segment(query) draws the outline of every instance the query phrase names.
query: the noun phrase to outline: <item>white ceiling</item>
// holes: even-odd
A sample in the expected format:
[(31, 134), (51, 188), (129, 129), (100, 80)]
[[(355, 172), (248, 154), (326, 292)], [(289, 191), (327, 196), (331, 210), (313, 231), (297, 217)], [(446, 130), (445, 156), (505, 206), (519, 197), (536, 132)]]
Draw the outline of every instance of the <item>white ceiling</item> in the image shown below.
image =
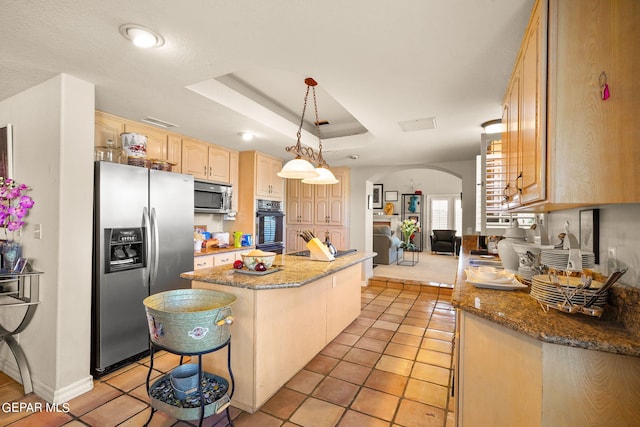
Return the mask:
[[(149, 116), (179, 125), (173, 131), (239, 150), (255, 149), (289, 159), (284, 147), (293, 145), (306, 87), (303, 79), (310, 76), (318, 81), (318, 117), (338, 127), (343, 119), (334, 112), (340, 105), (368, 131), (358, 135), (323, 139), (324, 156), (330, 165), (411, 165), (470, 159), (479, 153), (481, 122), (501, 117), (501, 102), (534, 0), (328, 0), (312, 2), (300, 0), (134, 0), (65, 0), (47, 1), (1, 0), (0, 29), (0, 101), (61, 73), (70, 74), (96, 85), (96, 108), (138, 121)], [(166, 39), (162, 47), (146, 50), (137, 49), (119, 34), (119, 25), (132, 22), (154, 29)], [(230, 73), (259, 92), (265, 102), (257, 103), (223, 83)], [(404, 132), (398, 123), (436, 117), (437, 129)], [(239, 140), (238, 132), (252, 130), (258, 137), (249, 143)], [(303, 143), (314, 146), (318, 141), (305, 133)], [(311, 101), (305, 118), (315, 120)], [(350, 154), (360, 154), (358, 161), (346, 158)]]

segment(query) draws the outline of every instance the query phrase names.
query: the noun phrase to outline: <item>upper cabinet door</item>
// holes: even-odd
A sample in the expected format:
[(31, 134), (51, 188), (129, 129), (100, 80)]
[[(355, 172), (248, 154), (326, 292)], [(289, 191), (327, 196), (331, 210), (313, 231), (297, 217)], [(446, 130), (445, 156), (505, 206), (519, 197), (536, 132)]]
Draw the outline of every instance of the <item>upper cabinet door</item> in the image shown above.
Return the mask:
[(122, 118), (99, 111), (95, 111), (95, 133), (94, 146), (106, 146), (108, 140), (111, 140), (120, 147), (120, 135), (124, 130), (124, 121)]
[(230, 152), (228, 150), (214, 146), (208, 146), (208, 180), (224, 183), (230, 183)]
[(186, 174), (190, 174), (194, 176), (194, 178), (206, 180), (208, 175), (208, 144), (184, 138), (182, 142), (182, 172)]

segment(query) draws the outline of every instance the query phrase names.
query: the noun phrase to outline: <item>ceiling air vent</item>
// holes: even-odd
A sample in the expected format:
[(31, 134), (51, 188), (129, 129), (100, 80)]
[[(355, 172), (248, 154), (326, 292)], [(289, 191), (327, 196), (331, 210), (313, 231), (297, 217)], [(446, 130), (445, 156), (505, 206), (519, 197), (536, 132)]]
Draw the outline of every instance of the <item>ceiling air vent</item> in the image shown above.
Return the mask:
[(165, 128), (170, 128), (177, 127), (177, 125), (158, 119), (151, 117), (147, 117), (143, 119), (142, 120), (142, 121), (153, 125)]
[(424, 130), (437, 129), (437, 123), (435, 117), (427, 117), (429, 118), (417, 119), (409, 120), (398, 123), (401, 129), (405, 132)]

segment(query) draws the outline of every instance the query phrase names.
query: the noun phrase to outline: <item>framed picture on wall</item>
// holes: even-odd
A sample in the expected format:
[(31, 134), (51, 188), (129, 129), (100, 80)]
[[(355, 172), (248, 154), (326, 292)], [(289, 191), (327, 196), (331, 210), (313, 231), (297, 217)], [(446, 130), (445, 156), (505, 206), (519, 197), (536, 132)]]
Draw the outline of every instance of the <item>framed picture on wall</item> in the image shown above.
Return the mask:
[(396, 191), (386, 191), (385, 194), (385, 200), (388, 201), (398, 201), (398, 192)]
[(373, 201), (373, 209), (382, 209), (383, 207), (383, 184), (373, 184), (373, 193), (372, 197)]
[(12, 144), (12, 124), (0, 125), (0, 177), (7, 178), (13, 178)]
[(588, 210), (581, 210), (579, 213), (579, 231), (580, 247), (581, 251), (592, 252), (595, 254), (595, 263), (599, 265), (599, 209), (590, 209)]

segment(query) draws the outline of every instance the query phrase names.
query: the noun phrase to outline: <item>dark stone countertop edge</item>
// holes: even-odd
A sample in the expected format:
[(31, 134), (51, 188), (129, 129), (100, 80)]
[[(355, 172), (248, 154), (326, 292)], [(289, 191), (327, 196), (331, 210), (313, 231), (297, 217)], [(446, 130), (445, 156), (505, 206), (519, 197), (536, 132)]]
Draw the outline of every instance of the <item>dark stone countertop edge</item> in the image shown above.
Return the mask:
[[(227, 265), (182, 273), (181, 277), (189, 280), (254, 290), (268, 290), (300, 287), (345, 269), (363, 262), (368, 259), (373, 258), (376, 254), (372, 252), (364, 253), (356, 252), (353, 254), (342, 256), (331, 262), (313, 261), (305, 257), (286, 255), (277, 255), (274, 265), (280, 266), (283, 270), (271, 274), (261, 275), (254, 275), (235, 273), (232, 265)], [(300, 272), (302, 263), (314, 263), (315, 271)], [(296, 280), (287, 279), (287, 273), (292, 276), (298, 276)], [(325, 270), (319, 271), (317, 267), (325, 265)], [(287, 268), (287, 264), (291, 265), (293, 270)]]
[[(581, 314), (568, 314), (552, 309), (545, 313), (537, 300), (528, 295), (528, 290), (500, 291), (478, 288), (466, 282), (464, 270), (473, 256), (461, 252), (457, 277), (452, 296), (452, 306), (535, 339), (543, 342), (640, 358), (640, 337), (625, 328), (613, 318), (611, 307), (606, 308), (603, 317), (599, 319)], [(475, 305), (480, 301), (479, 308)]]

